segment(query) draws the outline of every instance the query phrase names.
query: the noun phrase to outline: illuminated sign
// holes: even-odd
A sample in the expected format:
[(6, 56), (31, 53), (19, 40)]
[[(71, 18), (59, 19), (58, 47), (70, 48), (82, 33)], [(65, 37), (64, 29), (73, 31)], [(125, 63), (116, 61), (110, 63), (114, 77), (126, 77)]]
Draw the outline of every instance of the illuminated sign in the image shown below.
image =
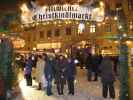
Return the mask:
[(98, 8), (94, 8), (90, 7), (90, 8), (78, 5), (57, 5), (47, 6), (39, 7), (38, 9), (31, 11), (27, 8), (26, 9), (26, 5), (23, 5), (21, 11), (22, 9), (22, 13), (21, 20), (22, 18), (22, 23), (27, 24), (25, 23), (39, 22), (51, 20), (62, 19), (80, 20), (81, 20), (98, 21), (99, 21), (99, 22), (104, 20), (104, 6), (99, 6)]

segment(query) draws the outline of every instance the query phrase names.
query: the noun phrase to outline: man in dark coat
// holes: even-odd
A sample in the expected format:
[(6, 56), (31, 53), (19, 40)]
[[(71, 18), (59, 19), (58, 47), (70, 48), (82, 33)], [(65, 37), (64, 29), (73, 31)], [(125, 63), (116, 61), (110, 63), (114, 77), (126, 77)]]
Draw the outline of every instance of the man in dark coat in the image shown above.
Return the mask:
[(102, 94), (103, 92), (103, 97), (106, 98), (107, 98), (108, 90), (109, 88), (109, 91), (110, 97), (114, 99), (115, 97), (115, 93), (114, 86), (115, 76), (113, 70), (113, 63), (111, 59), (109, 59), (111, 58), (107, 56), (105, 57), (104, 57), (99, 68), (101, 72), (101, 79), (103, 87), (103, 88), (102, 92), (103, 90)]
[(47, 82), (47, 95), (49, 96), (53, 94), (52, 91), (52, 86), (53, 72), (53, 66), (52, 62), (53, 64), (52, 60), (54, 60), (50, 58), (50, 60), (45, 54), (45, 63), (46, 61), (45, 66), (44, 72), (45, 70), (45, 75)]
[(73, 60), (70, 56), (68, 59), (67, 73), (66, 75), (67, 77), (67, 81), (69, 92), (69, 94), (74, 95), (74, 82), (76, 74), (76, 67), (74, 62), (74, 58)]
[(24, 71), (24, 75), (26, 79), (27, 86), (32, 86), (32, 74), (31, 76), (32, 72), (32, 66), (33, 64), (30, 56), (26, 61)]
[(92, 61), (92, 55), (90, 54), (88, 54), (86, 61), (87, 74), (88, 81), (91, 81), (92, 75), (92, 66), (93, 68)]
[(63, 92), (64, 86), (66, 82), (66, 76), (67, 66), (67, 62), (64, 56), (62, 54), (61, 56), (60, 54), (59, 59), (56, 60), (56, 63), (54, 67), (55, 71), (55, 79), (57, 87), (57, 90), (59, 95), (63, 95), (64, 93)]

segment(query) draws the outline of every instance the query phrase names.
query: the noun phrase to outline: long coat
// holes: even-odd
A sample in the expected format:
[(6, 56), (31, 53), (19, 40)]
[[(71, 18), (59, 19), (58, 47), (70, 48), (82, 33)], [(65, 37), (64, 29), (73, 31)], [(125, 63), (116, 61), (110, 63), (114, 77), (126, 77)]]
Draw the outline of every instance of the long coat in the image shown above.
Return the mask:
[(52, 61), (48, 60), (46, 61), (45, 70), (45, 76), (48, 81), (52, 81), (53, 77), (53, 66)]
[(41, 82), (42, 82), (42, 78), (44, 75), (45, 62), (43, 59), (41, 59), (37, 61), (36, 72), (36, 81)]
[(101, 63), (99, 68), (101, 73), (101, 79), (103, 83), (110, 82), (114, 82), (115, 78), (115, 76), (113, 70), (113, 64), (112, 60), (108, 57), (107, 57), (103, 58), (103, 59)]
[(26, 75), (30, 75), (32, 72), (32, 60), (30, 59), (28, 59), (25, 64), (24, 73)]
[(66, 75), (67, 79), (71, 79), (74, 80), (75, 79), (76, 71), (76, 66), (73, 59), (70, 60), (72, 61), (68, 61), (67, 65), (68, 63), (67, 68), (67, 74)]
[(66, 79), (67, 63), (67, 60), (66, 59), (62, 60), (57, 59), (56, 62), (55, 67), (54, 65), (55, 73), (55, 80), (57, 83), (60, 82), (58, 83), (63, 82), (65, 83)]

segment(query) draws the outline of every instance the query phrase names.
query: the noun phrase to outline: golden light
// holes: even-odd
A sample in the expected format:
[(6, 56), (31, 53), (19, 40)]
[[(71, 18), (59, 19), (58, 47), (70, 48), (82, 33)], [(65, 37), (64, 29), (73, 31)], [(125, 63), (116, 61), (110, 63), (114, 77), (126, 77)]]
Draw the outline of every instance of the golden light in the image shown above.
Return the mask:
[(122, 29), (122, 25), (119, 25), (119, 29)]
[(24, 3), (20, 8), (23, 14), (24, 13), (25, 13), (29, 11), (29, 10), (25, 3)]
[(105, 25), (105, 22), (102, 22), (103, 25)]
[(76, 24), (79, 24), (78, 20), (77, 22), (76, 20)]
[(100, 1), (100, 6), (103, 7), (104, 5), (103, 1)]
[(71, 24), (71, 21), (68, 21), (69, 24)]
[(114, 43), (118, 44), (120, 42), (118, 41), (114, 41)]
[(101, 25), (101, 23), (96, 24), (100, 27)]
[(108, 20), (109, 19), (108, 15), (106, 18), (105, 16), (105, 20)]
[(23, 48), (25, 45), (25, 41), (23, 39), (17, 38), (18, 39), (14, 39), (12, 40), (14, 48)]
[(54, 22), (55, 26), (57, 23), (55, 20)]
[(68, 21), (65, 21), (66, 24), (68, 24)]
[(78, 3), (82, 2), (84, 0), (78, 0)]
[(115, 15), (114, 20), (118, 20), (118, 17), (116, 16)]
[(36, 51), (36, 47), (33, 47), (33, 51)]
[(91, 23), (87, 22), (87, 26), (88, 25)]
[(129, 45), (133, 42), (130, 41), (126, 41), (126, 44)]

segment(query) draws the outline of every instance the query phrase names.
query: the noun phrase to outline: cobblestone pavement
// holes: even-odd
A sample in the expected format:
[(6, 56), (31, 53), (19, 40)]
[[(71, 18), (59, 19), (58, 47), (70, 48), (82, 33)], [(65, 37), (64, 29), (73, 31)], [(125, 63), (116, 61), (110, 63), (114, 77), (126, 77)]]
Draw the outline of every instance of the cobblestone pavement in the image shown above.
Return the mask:
[[(85, 69), (78, 69), (78, 70), (77, 74), (78, 73), (75, 84), (75, 95), (73, 96), (68, 95), (67, 86), (65, 86), (65, 94), (64, 96), (60, 96), (58, 95), (54, 84), (53, 87), (53, 91), (54, 95), (50, 96), (48, 96), (46, 95), (45, 90), (38, 91), (36, 88), (37, 87), (37, 83), (34, 81), (33, 80), (33, 85), (32, 87), (28, 87), (24, 84), (26, 84), (24, 79), (23, 78), (20, 82), (20, 86), (22, 94), (21, 94), (14, 100), (105, 100), (102, 97), (101, 87), (100, 78), (99, 81), (95, 82), (91, 81), (93, 82), (88, 82), (86, 79), (86, 74)], [(118, 82), (115, 83), (116, 95), (116, 99), (114, 100), (119, 100), (118, 97), (119, 90), (119, 86)], [(112, 100), (110, 99), (105, 99), (108, 100)]]

